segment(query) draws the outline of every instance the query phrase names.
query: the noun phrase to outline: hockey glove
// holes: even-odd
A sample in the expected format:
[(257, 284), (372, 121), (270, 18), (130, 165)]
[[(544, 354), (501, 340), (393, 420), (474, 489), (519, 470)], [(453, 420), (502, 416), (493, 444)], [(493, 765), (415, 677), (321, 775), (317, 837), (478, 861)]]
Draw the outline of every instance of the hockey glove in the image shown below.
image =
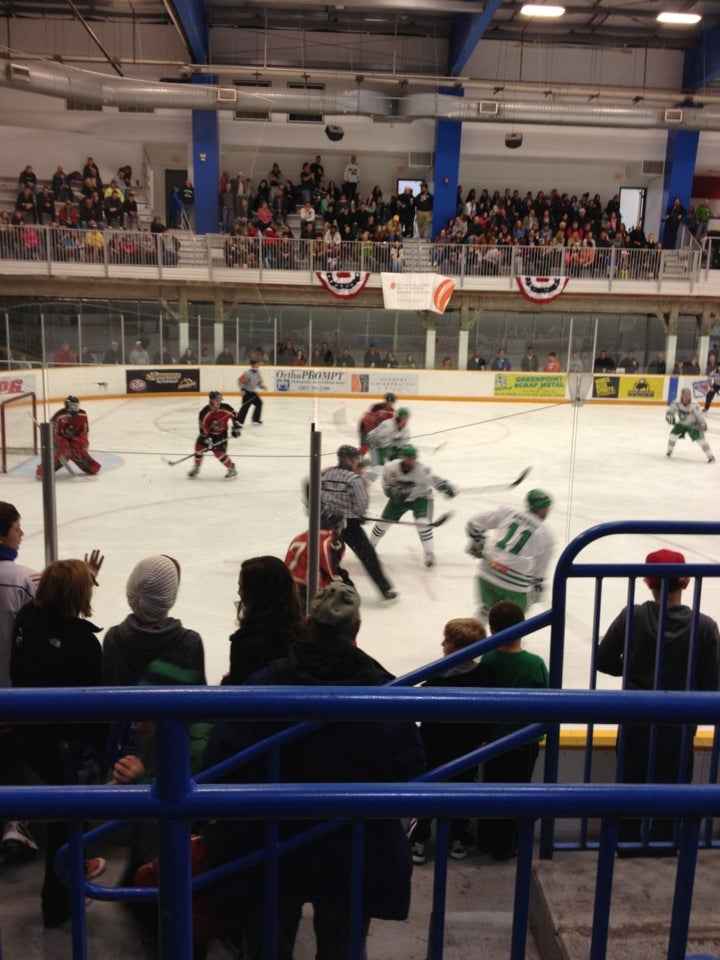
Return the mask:
[(241, 427), (238, 423), (234, 423), (231, 430), (231, 434), (232, 438), (236, 438), (240, 437), (241, 433)]
[(544, 580), (538, 580), (533, 584), (532, 591), (532, 596), (533, 602), (542, 602), (544, 595)]
[(211, 450), (214, 446), (212, 438), (208, 435), (201, 437), (201, 442), (203, 446), (204, 446), (206, 450)]
[(466, 548), (466, 552), (470, 555), (479, 559), (482, 557), (486, 538), (484, 535), (475, 535), (470, 540)]
[(670, 411), (669, 410), (666, 414), (666, 422), (671, 425), (675, 425), (676, 420), (675, 419), (675, 415)]
[(437, 485), (437, 490), (445, 494), (449, 498), (453, 498), (457, 495), (457, 491), (448, 480), (441, 480)]

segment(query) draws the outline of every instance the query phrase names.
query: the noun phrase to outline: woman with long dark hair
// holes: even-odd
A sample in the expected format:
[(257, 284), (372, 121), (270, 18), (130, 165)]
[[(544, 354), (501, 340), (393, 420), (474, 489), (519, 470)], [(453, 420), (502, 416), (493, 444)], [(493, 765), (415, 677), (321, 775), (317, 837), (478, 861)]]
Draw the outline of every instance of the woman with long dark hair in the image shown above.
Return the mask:
[(241, 684), (250, 676), (276, 659), (287, 656), (292, 645), (306, 635), (304, 620), (295, 583), (283, 561), (274, 556), (260, 556), (242, 562), (238, 581), (239, 611), (239, 628), (230, 638), (230, 671), (224, 682), (231, 684)]

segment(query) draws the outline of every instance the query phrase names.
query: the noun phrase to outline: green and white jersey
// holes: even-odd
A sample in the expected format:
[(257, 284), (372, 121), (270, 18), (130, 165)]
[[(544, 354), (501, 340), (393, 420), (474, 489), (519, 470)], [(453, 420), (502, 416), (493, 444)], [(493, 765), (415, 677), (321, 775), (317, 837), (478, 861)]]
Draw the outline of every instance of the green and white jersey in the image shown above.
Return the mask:
[(439, 480), (433, 476), (429, 468), (417, 461), (411, 470), (406, 473), (402, 471), (402, 460), (393, 460), (384, 467), (382, 475), (382, 481), (383, 489), (387, 496), (392, 497), (410, 502), (418, 499), (430, 497)]
[(407, 424), (400, 429), (395, 418), (390, 418), (380, 422), (368, 435), (367, 442), (371, 449), (379, 448), (384, 449), (391, 447), (399, 448), (407, 444), (410, 439), (410, 432)]
[(553, 538), (542, 518), (536, 514), (519, 508), (501, 507), (494, 511), (472, 517), (467, 525), (467, 532), (471, 537), (486, 534), (487, 538), (481, 562), (480, 575), (483, 579), (497, 586), (521, 593), (529, 593), (534, 583), (544, 579), (554, 543)]
[(677, 425), (688, 428), (695, 428), (704, 429), (706, 425), (705, 417), (698, 404), (691, 400), (689, 404), (683, 404), (679, 398), (668, 405), (668, 413), (673, 413)]

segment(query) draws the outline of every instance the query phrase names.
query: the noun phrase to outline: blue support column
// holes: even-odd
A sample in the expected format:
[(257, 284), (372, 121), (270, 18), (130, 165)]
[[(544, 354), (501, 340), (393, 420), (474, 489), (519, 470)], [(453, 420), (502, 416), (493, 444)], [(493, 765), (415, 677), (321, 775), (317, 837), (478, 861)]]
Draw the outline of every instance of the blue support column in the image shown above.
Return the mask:
[[(438, 232), (449, 219), (455, 217), (462, 131), (462, 121), (440, 119), (436, 121), (435, 136), (435, 170), (432, 233), (433, 241)], [(440, 88), (440, 94), (463, 96), (463, 90), (459, 88)]]
[[(192, 110), (193, 183), (195, 190), (195, 229), (198, 234), (217, 233), (219, 229), (218, 194), (219, 166), (219, 119), (217, 110)], [(216, 84), (218, 79), (214, 76), (194, 76), (192, 82)]]
[[(666, 149), (665, 168), (662, 203), (662, 217), (675, 197), (679, 197), (684, 208), (688, 208), (690, 202), (700, 135), (698, 131), (669, 131)], [(661, 238), (664, 239), (664, 224)]]

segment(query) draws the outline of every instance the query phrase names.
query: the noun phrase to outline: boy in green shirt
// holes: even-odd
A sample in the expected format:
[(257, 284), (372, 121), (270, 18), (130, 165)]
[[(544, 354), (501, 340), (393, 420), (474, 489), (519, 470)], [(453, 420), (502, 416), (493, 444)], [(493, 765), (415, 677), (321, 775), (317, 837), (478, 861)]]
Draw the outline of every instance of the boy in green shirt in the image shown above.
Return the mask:
[[(495, 686), (502, 688), (547, 688), (549, 684), (547, 668), (542, 658), (523, 649), (520, 638), (485, 654), (480, 664), (492, 667), (495, 674)], [(484, 783), (530, 783), (539, 750), (539, 741), (534, 741), (514, 748), (484, 763)], [(514, 819), (496, 820), (478, 821), (478, 846), (498, 861), (512, 858), (518, 853), (519, 821)], [(525, 620), (524, 613), (520, 606), (510, 601), (502, 601), (493, 605), (489, 611), (488, 620), (491, 634), (496, 634)], [(503, 722), (492, 725), (488, 740), (498, 740), (523, 727), (524, 723)]]

